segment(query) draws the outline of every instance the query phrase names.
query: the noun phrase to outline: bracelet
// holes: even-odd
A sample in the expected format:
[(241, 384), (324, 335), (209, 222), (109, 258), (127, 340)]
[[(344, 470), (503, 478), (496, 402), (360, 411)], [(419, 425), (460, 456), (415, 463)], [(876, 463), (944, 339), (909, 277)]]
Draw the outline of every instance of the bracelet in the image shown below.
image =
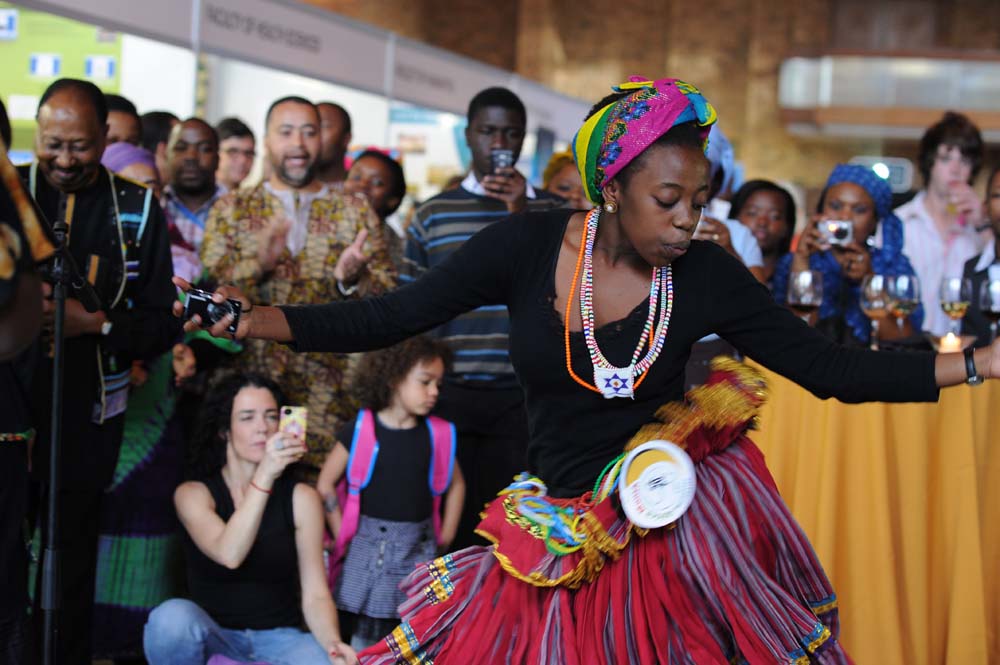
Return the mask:
[(251, 480), (249, 484), (252, 487), (268, 495), (270, 495), (273, 493), (272, 490), (268, 490), (261, 487), (257, 485)]
[(337, 508), (339, 504), (338, 497), (334, 494), (324, 497), (323, 501), (324, 507), (326, 512), (330, 513), (334, 512)]

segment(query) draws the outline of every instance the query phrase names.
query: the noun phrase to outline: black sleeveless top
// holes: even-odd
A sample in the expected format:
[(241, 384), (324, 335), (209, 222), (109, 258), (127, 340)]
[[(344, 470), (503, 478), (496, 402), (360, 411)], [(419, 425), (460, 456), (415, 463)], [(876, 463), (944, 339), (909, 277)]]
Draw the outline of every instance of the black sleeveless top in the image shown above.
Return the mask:
[[(186, 532), (184, 539), (190, 597), (224, 628), (264, 630), (282, 627), (300, 627), (303, 622), (300, 600), (300, 585), (292, 500), (296, 480), (282, 477), (275, 482), (263, 515), (256, 539), (242, 565), (233, 571), (213, 561), (201, 552)], [(227, 522), (234, 512), (233, 500), (220, 472), (202, 481), (214, 499), (216, 513)]]

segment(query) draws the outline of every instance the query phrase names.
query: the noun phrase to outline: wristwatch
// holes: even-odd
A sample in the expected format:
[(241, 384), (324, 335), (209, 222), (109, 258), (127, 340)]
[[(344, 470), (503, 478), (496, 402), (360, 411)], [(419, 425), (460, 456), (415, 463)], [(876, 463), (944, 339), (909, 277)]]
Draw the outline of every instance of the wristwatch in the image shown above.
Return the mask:
[(964, 350), (964, 357), (967, 376), (966, 383), (971, 386), (977, 386), (983, 383), (985, 379), (982, 375), (978, 374), (976, 368), (974, 360), (974, 349), (970, 347)]
[(100, 333), (103, 336), (107, 336), (111, 333), (113, 326), (112, 321), (106, 320), (101, 324)]
[(348, 297), (354, 294), (358, 289), (358, 284), (356, 283), (350, 286), (346, 286), (341, 280), (337, 280), (337, 286), (338, 290), (343, 296)]

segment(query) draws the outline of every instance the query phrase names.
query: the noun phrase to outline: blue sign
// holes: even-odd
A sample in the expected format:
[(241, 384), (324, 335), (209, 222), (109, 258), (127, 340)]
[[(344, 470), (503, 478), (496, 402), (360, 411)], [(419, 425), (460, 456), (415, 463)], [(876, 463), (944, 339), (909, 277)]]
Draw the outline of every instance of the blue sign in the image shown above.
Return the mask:
[(15, 40), (18, 35), (18, 9), (0, 9), (0, 40)]
[(46, 78), (59, 76), (61, 69), (61, 56), (54, 54), (46, 54), (31, 54), (29, 64), (29, 72), (33, 76)]
[(88, 56), (85, 60), (85, 77), (93, 79), (113, 79), (115, 75), (116, 61), (113, 56), (105, 55), (100, 55), (96, 56)]

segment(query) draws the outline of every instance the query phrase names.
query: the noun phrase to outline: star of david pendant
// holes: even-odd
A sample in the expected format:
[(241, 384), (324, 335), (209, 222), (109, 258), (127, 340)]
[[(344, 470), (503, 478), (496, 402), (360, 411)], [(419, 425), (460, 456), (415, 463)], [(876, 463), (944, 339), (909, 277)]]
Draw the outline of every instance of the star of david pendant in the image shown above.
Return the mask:
[(620, 398), (634, 398), (633, 382), (634, 370), (632, 366), (625, 368), (606, 368), (594, 367), (595, 385), (606, 399)]

